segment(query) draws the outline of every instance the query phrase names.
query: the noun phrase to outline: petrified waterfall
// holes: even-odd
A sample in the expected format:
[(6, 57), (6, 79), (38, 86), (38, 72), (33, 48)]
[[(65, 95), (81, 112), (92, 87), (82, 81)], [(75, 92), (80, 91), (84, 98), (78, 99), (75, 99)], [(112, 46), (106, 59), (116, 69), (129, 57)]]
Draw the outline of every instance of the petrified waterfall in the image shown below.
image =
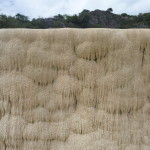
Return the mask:
[(129, 29), (125, 30), (117, 29), (48, 29), (44, 30), (24, 29), (1, 29), (0, 32), (0, 150), (150, 150), (150, 29)]

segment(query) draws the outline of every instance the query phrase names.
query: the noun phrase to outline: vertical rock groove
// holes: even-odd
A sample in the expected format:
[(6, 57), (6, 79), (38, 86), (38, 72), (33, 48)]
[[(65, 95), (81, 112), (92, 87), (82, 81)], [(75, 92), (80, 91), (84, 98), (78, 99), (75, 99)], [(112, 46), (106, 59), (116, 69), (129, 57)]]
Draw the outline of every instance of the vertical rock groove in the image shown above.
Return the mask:
[(0, 32), (0, 150), (149, 150), (150, 144), (150, 29), (127, 29), (123, 30), (119, 29), (65, 29), (48, 29), (44, 30), (26, 29), (1, 29)]

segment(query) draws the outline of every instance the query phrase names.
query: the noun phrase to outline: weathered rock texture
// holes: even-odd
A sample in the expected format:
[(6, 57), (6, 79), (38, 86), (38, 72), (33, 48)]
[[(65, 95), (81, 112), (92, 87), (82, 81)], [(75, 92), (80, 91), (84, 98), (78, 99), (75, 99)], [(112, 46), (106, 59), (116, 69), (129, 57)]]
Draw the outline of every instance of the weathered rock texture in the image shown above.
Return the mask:
[(0, 150), (150, 150), (150, 30), (139, 30), (135, 29), (125, 30), (101, 29), (56, 29), (46, 30), (8, 29), (6, 30), (0, 30)]

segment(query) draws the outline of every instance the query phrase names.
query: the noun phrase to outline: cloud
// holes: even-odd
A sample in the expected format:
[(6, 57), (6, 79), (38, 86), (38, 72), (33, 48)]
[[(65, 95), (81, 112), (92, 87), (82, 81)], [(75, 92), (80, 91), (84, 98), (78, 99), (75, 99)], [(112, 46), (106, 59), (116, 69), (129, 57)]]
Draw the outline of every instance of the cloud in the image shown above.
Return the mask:
[(120, 14), (120, 13), (137, 14), (146, 12), (150, 11), (150, 0), (58, 0), (60, 1), (52, 0), (0, 0), (0, 13), (3, 13), (9, 15), (15, 15), (16, 13), (20, 13), (29, 16), (30, 18), (45, 17), (51, 17), (58, 14), (71, 14), (69, 15), (75, 14), (80, 12), (84, 9), (94, 10), (96, 9), (105, 10), (110, 7), (113, 8), (114, 12)]

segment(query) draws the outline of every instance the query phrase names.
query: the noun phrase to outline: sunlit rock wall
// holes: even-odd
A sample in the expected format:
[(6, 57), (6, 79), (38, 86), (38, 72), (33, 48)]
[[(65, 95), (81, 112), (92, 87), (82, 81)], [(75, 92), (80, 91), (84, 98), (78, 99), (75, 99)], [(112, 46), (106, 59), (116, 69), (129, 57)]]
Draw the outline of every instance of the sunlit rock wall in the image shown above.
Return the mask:
[(146, 29), (131, 29), (127, 30), (111, 29), (51, 29), (47, 30), (11, 29), (1, 29), (0, 32), (0, 150), (150, 150), (150, 30)]

